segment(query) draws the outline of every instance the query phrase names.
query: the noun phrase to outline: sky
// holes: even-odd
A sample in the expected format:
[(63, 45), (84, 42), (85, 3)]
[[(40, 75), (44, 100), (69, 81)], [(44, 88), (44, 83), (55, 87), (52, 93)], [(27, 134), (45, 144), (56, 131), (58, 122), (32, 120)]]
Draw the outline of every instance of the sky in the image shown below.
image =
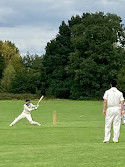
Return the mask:
[(121, 17), (123, 25), (125, 22), (125, 0), (0, 0), (0, 40), (4, 41), (8, 40), (15, 44), (19, 50), (21, 55), (25, 55), (28, 51), (31, 54), (37, 54), (41, 56), (45, 53), (45, 48), (47, 44), (51, 40), (55, 38), (59, 31), (59, 27), (63, 21), (67, 22), (72, 18), (70, 17), (78, 15), (80, 16), (84, 13), (88, 12), (89, 13), (101, 12), (108, 13), (116, 14)]

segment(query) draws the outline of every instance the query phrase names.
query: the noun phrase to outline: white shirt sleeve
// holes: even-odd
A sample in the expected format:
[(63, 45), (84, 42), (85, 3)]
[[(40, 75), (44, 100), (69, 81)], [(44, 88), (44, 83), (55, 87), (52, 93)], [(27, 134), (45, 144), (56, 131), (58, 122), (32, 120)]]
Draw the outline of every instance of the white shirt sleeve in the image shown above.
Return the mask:
[(25, 104), (24, 105), (24, 110), (29, 112), (33, 110), (33, 109), (29, 107)]
[(121, 96), (120, 101), (123, 101), (124, 100), (123, 93), (121, 93)]
[(33, 110), (36, 106), (37, 105), (34, 105), (31, 103), (30, 102), (30, 106)]
[(106, 99), (107, 101), (108, 94), (106, 90), (103, 97), (103, 99)]

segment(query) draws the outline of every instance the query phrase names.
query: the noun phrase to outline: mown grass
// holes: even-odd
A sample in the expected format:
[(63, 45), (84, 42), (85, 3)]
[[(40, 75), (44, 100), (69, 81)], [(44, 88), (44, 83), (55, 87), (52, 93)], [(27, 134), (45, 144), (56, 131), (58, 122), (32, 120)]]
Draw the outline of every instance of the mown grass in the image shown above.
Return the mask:
[[(121, 125), (121, 133), (119, 143), (115, 144), (111, 141), (107, 144), (102, 143), (104, 135), (104, 118), (102, 114), (102, 101), (83, 101), (61, 100), (43, 100), (40, 105), (37, 111), (32, 111), (32, 116), (34, 120), (39, 122), (43, 125), (39, 127), (38, 126), (30, 125), (26, 119), (21, 120), (14, 127), (9, 127), (9, 125), (14, 119), (17, 116), (22, 112), (24, 102), (21, 100), (7, 100), (3, 101), (0, 101), (0, 167), (108, 167), (116, 167), (125, 166), (124, 160), (125, 140), (125, 127)], [(55, 110), (57, 113), (57, 124), (55, 127), (53, 124), (53, 113)], [(34, 99), (33, 103), (38, 103)]]

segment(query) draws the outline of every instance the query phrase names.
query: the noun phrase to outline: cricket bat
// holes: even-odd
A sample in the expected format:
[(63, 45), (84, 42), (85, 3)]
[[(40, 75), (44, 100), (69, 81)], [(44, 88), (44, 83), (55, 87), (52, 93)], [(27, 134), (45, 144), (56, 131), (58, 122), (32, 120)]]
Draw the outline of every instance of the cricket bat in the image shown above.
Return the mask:
[(42, 95), (39, 100), (37, 104), (38, 106), (39, 104), (44, 97), (43, 95)]

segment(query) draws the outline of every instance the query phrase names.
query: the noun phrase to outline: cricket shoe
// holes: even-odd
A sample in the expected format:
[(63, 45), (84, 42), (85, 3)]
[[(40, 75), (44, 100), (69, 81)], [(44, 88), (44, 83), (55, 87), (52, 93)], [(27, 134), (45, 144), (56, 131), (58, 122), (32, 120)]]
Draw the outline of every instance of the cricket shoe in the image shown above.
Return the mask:
[(110, 141), (105, 141), (104, 139), (103, 143), (108, 143)]
[(118, 141), (113, 141), (114, 143), (118, 143)]

